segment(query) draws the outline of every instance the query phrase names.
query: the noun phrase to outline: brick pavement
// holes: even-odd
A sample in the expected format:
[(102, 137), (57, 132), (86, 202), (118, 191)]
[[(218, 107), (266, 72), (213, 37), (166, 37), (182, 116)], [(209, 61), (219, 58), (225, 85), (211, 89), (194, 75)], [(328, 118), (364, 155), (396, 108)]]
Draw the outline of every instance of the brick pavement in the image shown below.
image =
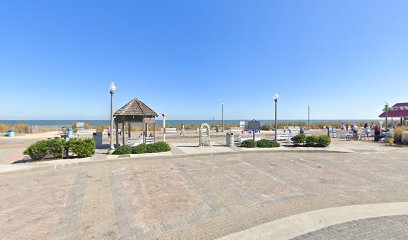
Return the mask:
[(408, 239), (408, 215), (400, 215), (398, 216), (389, 216), (372, 218), (357, 220), (335, 225), (302, 235), (292, 239), (293, 240), (319, 240), (323, 239), (340, 240), (359, 240), (363, 239), (368, 240), (404, 240)]
[(55, 168), (0, 174), (0, 239), (213, 239), (281, 218), (318, 209), (359, 204), (408, 201), (408, 192), (407, 179), (408, 161), (403, 153), (394, 152), (389, 154), (327, 153), (251, 153), (188, 157), (137, 159), (99, 162), (60, 166)]

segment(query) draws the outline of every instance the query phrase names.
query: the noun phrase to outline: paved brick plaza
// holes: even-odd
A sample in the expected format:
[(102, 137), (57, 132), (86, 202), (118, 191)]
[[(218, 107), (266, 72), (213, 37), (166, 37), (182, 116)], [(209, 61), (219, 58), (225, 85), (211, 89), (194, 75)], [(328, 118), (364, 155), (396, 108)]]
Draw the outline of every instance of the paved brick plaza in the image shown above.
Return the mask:
[[(242, 153), (192, 157), (163, 157), (155, 159), (123, 160), (98, 162), (4, 174), (0, 174), (0, 239), (213, 239), (281, 218), (309, 211), (332, 207), (371, 203), (402, 202), (408, 201), (408, 162), (406, 152), (399, 151), (385, 153)], [(408, 222), (397, 219), (403, 231), (408, 231)], [(367, 232), (366, 228), (360, 228), (357, 233)], [(383, 219), (379, 218), (377, 224), (382, 224)]]

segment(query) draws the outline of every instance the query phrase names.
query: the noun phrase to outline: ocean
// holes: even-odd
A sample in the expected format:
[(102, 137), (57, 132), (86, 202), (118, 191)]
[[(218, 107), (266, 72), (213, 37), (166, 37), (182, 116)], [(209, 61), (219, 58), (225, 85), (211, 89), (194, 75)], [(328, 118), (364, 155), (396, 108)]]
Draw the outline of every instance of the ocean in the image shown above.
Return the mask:
[[(77, 122), (83, 122), (93, 126), (110, 125), (110, 120), (0, 120), (0, 124), (10, 124), (8, 125), (21, 124), (33, 125), (44, 126), (71, 126)], [(166, 120), (166, 126), (179, 126), (184, 123), (186, 125), (199, 125), (203, 123), (207, 123), (211, 125), (221, 124), (221, 120)], [(377, 122), (380, 120), (376, 119), (343, 120), (339, 119), (327, 120), (310, 120), (310, 123), (327, 122), (341, 122), (350, 123), (357, 122), (355, 123), (368, 122)], [(224, 120), (224, 124), (227, 125), (238, 124), (242, 121), (249, 121), (244, 119), (242, 120)], [(296, 122), (307, 123), (307, 120), (278, 120), (279, 123), (285, 122), (292, 123)], [(259, 120), (261, 125), (268, 124), (273, 124), (275, 120)], [(156, 120), (156, 126), (162, 126), (162, 120)]]

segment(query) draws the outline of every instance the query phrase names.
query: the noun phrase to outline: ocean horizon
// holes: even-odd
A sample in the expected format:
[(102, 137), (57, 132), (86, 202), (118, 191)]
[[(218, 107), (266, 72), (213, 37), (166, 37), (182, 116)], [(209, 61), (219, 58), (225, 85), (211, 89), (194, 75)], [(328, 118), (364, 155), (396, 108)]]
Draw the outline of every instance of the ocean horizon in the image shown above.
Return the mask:
[[(0, 120), (0, 124), (10, 124), (8, 125), (22, 124), (44, 126), (70, 126), (78, 122), (83, 122), (90, 125), (95, 126), (106, 125), (110, 125), (110, 120)], [(182, 124), (189, 125), (199, 125), (203, 123), (207, 123), (211, 125), (216, 124), (221, 124), (222, 120), (216, 120), (210, 119), (212, 120), (166, 120), (166, 126), (178, 126)], [(354, 122), (368, 122), (381, 121), (378, 119), (314, 119), (309, 121), (311, 123), (326, 122), (343, 122), (347, 123)], [(278, 119), (278, 122), (292, 122), (307, 123), (308, 119)], [(242, 121), (248, 121), (253, 119), (244, 119), (240, 120), (224, 120), (224, 124), (229, 125), (238, 124)], [(268, 124), (273, 124), (275, 120), (259, 120), (261, 125)], [(163, 121), (161, 120), (156, 120), (156, 125), (161, 126)]]

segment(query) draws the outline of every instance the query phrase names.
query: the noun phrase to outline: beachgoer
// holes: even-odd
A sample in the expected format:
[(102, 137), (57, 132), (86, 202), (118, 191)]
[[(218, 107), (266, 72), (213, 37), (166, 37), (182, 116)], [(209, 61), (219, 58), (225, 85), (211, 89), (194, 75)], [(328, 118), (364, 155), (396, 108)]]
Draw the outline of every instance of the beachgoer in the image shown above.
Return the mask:
[(346, 124), (346, 130), (348, 133), (349, 129), (349, 124)]
[(341, 130), (345, 130), (345, 127), (343, 122), (341, 125)]
[(380, 131), (380, 127), (377, 125), (375, 125), (374, 128), (374, 141), (379, 141)]
[(327, 132), (327, 134), (330, 138), (330, 127), (328, 126), (326, 126)]
[(300, 134), (304, 134), (305, 130), (303, 126), (300, 126)]
[(353, 140), (358, 140), (358, 128), (356, 124), (354, 124), (352, 128), (353, 136)]

